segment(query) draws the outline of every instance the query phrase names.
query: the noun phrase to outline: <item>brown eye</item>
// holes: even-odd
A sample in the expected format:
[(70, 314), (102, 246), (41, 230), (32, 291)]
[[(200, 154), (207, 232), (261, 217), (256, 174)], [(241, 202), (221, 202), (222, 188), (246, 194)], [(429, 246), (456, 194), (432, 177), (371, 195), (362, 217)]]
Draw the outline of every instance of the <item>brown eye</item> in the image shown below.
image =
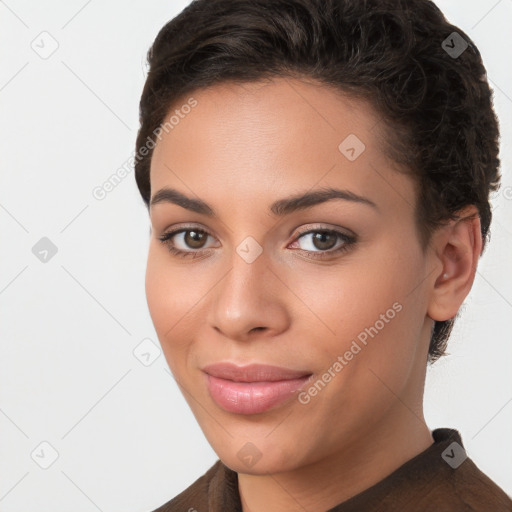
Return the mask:
[(201, 249), (204, 242), (207, 238), (208, 234), (203, 231), (195, 230), (188, 230), (184, 231), (184, 235), (183, 240), (186, 245), (187, 246), (192, 249)]
[(311, 229), (298, 234), (292, 246), (298, 247), (301, 252), (308, 253), (308, 257), (313, 258), (331, 258), (353, 247), (356, 241), (356, 237), (344, 233), (336, 230), (326, 229)]
[(208, 249), (209, 248), (205, 248), (205, 243), (211, 235), (204, 230), (197, 228), (192, 227), (188, 228), (182, 228), (164, 234), (159, 239), (168, 249), (174, 255), (182, 257), (191, 257), (195, 258)]
[[(331, 258), (336, 254), (346, 251), (354, 245), (356, 241), (356, 237), (336, 230), (324, 229), (311, 229), (298, 235), (293, 245), (298, 245), (299, 250), (305, 253), (308, 253), (308, 257), (320, 259), (321, 258)], [(198, 228), (190, 227), (175, 230), (164, 234), (159, 239), (173, 255), (183, 257), (200, 258), (208, 252), (211, 253), (211, 249), (204, 246), (209, 237), (215, 238), (204, 230)], [(300, 242), (302, 239), (306, 242), (303, 247)]]
[(320, 232), (315, 232), (312, 238), (313, 245), (320, 250), (328, 250), (333, 248), (336, 244), (338, 237), (337, 235), (331, 232), (324, 232), (318, 231)]

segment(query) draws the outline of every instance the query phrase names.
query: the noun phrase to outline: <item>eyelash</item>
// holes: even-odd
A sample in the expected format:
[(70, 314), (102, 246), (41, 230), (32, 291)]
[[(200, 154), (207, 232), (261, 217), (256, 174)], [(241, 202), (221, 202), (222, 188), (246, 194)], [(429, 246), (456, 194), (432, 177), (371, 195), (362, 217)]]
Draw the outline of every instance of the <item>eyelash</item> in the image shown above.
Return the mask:
[[(323, 259), (331, 257), (334, 254), (340, 254), (348, 250), (356, 241), (356, 237), (348, 235), (339, 231), (331, 229), (323, 229), (317, 228), (299, 232), (297, 236), (292, 243), (296, 241), (305, 235), (313, 233), (322, 233), (335, 235), (344, 242), (341, 246), (336, 249), (330, 249), (323, 251), (310, 251), (302, 249), (294, 249), (296, 250), (310, 254), (309, 258), (316, 259)], [(171, 254), (180, 258), (195, 257), (201, 252), (207, 252), (213, 249), (204, 249), (185, 251), (178, 249), (173, 245), (169, 243), (171, 238), (180, 233), (192, 231), (203, 233), (209, 236), (213, 236), (207, 231), (194, 226), (186, 226), (163, 234), (159, 239), (167, 248)]]

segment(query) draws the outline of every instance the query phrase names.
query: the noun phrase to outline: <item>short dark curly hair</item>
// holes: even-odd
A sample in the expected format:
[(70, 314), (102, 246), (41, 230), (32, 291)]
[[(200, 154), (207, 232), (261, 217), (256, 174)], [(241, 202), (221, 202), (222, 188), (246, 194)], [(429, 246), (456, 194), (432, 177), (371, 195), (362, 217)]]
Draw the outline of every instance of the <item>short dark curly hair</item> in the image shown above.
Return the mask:
[[(144, 202), (149, 209), (150, 193), (150, 165), (153, 145), (148, 144), (175, 103), (193, 91), (222, 82), (245, 83), (273, 77), (309, 78), (369, 102), (388, 127), (384, 150), (395, 161), (402, 164), (412, 175), (417, 188), (416, 220), (423, 249), (428, 245), (434, 230), (447, 220), (457, 218), (457, 212), (467, 205), (476, 205), (480, 216), (483, 249), (486, 245), (492, 216), (488, 195), (499, 188), (499, 127), (492, 103), (492, 95), (480, 53), (471, 39), (459, 28), (449, 23), (436, 5), (430, 0), (195, 0), (161, 29), (148, 52), (149, 71), (140, 101), (140, 128), (136, 139), (135, 179)], [(429, 361), (433, 362), (444, 354), (455, 318), (435, 322), (429, 345)]]

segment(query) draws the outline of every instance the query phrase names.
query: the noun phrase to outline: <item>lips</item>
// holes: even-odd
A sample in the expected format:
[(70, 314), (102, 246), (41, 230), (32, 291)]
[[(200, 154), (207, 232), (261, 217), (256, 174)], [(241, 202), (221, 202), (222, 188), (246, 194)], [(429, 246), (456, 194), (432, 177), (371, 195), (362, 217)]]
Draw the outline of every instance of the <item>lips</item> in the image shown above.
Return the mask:
[(229, 363), (218, 363), (204, 367), (203, 371), (212, 376), (227, 380), (231, 380), (237, 382), (253, 382), (290, 380), (300, 378), (311, 374), (311, 372), (305, 371), (298, 371), (280, 367), (268, 365), (253, 364), (246, 366), (239, 366)]
[(254, 414), (263, 412), (291, 398), (312, 376), (311, 372), (291, 369), (268, 365), (253, 364), (246, 366), (238, 366), (231, 363), (218, 363), (206, 366), (202, 369), (205, 374), (206, 382), (211, 398), (223, 409), (227, 411), (242, 414)]

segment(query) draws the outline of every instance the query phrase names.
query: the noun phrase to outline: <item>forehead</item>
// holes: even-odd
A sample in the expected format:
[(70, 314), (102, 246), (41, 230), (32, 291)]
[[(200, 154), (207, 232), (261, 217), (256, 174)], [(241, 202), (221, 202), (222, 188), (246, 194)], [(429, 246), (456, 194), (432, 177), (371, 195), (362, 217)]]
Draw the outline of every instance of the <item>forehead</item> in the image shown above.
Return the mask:
[[(228, 82), (201, 89), (175, 102), (166, 118), (172, 121), (156, 153), (164, 147), (175, 149), (179, 145), (184, 151), (193, 146), (197, 151), (223, 140), (223, 148), (229, 148), (231, 153), (244, 144), (243, 151), (249, 151), (250, 146), (265, 143), (275, 154), (277, 147), (283, 151), (291, 150), (297, 155), (312, 147), (323, 147), (334, 154), (338, 151), (338, 146), (349, 134), (357, 135), (369, 149), (373, 149), (380, 133), (382, 121), (366, 101), (353, 98), (329, 86), (310, 80), (306, 81), (282, 77), (269, 80), (239, 84)], [(197, 105), (191, 110), (187, 105), (192, 96)]]
[[(318, 82), (286, 78), (242, 84), (224, 83), (196, 91), (173, 105), (169, 115), (179, 115), (179, 121), (169, 132), (163, 132), (153, 152), (151, 167), (151, 194), (167, 185), (184, 186), (200, 197), (223, 194), (218, 200), (229, 199), (234, 191), (239, 198), (251, 199), (260, 194), (287, 192), (312, 188), (315, 184), (339, 186), (349, 186), (355, 194), (371, 193), (373, 188), (383, 186), (383, 168), (391, 170), (392, 164), (382, 151), (382, 120), (365, 100), (356, 99)], [(183, 109), (180, 116), (180, 106), (187, 104), (191, 97), (198, 103), (193, 109)], [(391, 185), (400, 188), (398, 194), (409, 194), (406, 183)]]

